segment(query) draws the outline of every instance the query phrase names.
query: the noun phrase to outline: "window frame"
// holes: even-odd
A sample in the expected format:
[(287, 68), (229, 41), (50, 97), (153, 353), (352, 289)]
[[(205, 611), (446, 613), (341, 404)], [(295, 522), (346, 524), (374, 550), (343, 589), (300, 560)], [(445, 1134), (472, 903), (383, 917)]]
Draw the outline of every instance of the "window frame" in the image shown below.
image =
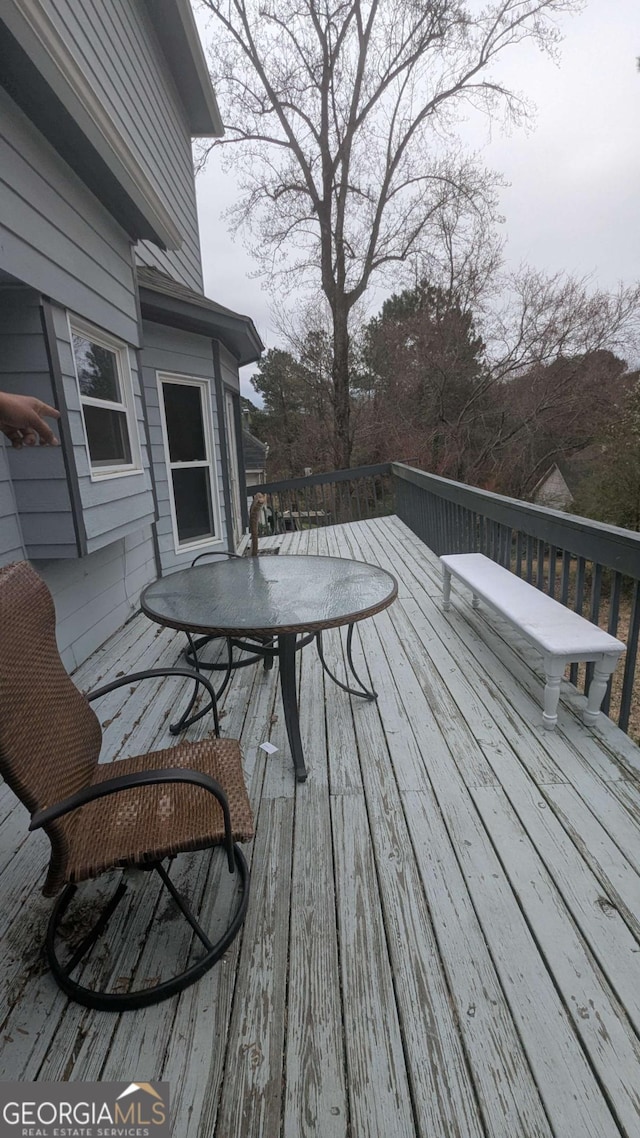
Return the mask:
[(238, 393), (223, 383), (223, 396), (226, 434), (228, 455), (229, 497), (231, 508), (233, 536), (236, 546), (240, 543), (243, 531), (242, 500), (240, 469), (238, 449), (238, 432), (236, 426), (236, 418), (235, 399)]
[[(164, 457), (166, 469), (174, 550), (176, 554), (188, 553), (223, 543), (222, 527), (213, 413), (211, 398), (211, 381), (205, 377), (199, 377), (157, 370), (156, 374)], [(164, 382), (176, 385), (197, 387), (200, 391), (200, 405), (202, 414), (206, 459), (186, 462), (171, 462), (164, 401), (163, 386)], [(172, 474), (173, 469), (205, 468), (209, 467), (209, 487), (214, 529), (215, 533), (180, 543)]]
[[(80, 317), (68, 313), (69, 341), (82, 419), (85, 446), (91, 481), (96, 482), (143, 473), (142, 455), (135, 406), (132, 374), (129, 355), (129, 345)], [(131, 456), (131, 463), (115, 463), (103, 466), (95, 466), (91, 457), (88, 434), (84, 410), (85, 405), (124, 413)], [(118, 381), (120, 388), (121, 402), (110, 401), (82, 395), (73, 340), (73, 334), (81, 336), (114, 354)]]

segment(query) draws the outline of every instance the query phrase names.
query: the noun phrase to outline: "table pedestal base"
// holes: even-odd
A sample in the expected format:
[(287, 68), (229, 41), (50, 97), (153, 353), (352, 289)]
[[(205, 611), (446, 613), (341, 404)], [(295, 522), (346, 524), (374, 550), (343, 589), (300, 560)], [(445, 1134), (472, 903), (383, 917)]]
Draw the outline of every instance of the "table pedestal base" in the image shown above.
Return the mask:
[(279, 668), (281, 689), (286, 730), (293, 761), (296, 780), (300, 782), (305, 781), (307, 777), (307, 773), (304, 757), (300, 732), (298, 703), (296, 685), (295, 659), (297, 635), (293, 634), (280, 634), (278, 639)]
[[(325, 672), (336, 685), (349, 694), (371, 701), (378, 699), (376, 692), (367, 688), (355, 670), (352, 653), (352, 644), (354, 625), (349, 624), (347, 636), (347, 660), (350, 671), (360, 688), (352, 688), (338, 679), (329, 668), (324, 657), (321, 631), (298, 638), (297, 633), (280, 633), (277, 638), (277, 645), (250, 646), (257, 649), (257, 653), (251, 660), (233, 661), (233, 646), (247, 650), (249, 645), (234, 638), (227, 638), (228, 658), (227, 664), (208, 664), (199, 659), (197, 650), (213, 637), (203, 637), (195, 642), (190, 633), (186, 633), (190, 646), (184, 654), (195, 669), (225, 670), (225, 678), (215, 697), (220, 697), (228, 684), (233, 668), (254, 662), (262, 656), (271, 663), (274, 655), (278, 656), (281, 691), (287, 736), (292, 757), (296, 780), (302, 782), (308, 779), (300, 733), (299, 708), (296, 684), (295, 656), (297, 651), (315, 639), (320, 660)], [(197, 699), (198, 687), (196, 682), (193, 694), (188, 705), (178, 721), (170, 726), (170, 732), (174, 735), (181, 733), (211, 711), (211, 703), (192, 716), (191, 713)]]

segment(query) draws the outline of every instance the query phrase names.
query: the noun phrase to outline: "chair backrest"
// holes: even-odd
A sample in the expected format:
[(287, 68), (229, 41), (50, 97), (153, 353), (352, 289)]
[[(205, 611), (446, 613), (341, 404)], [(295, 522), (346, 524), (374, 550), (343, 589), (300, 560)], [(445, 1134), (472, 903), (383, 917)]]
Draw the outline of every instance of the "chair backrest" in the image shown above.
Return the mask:
[[(54, 604), (47, 586), (28, 562), (17, 562), (0, 569), (0, 772), (31, 813), (60, 801), (91, 782), (99, 755), (102, 735), (98, 719), (65, 670), (56, 644)], [(52, 857), (45, 892), (51, 893), (63, 879), (67, 853), (67, 834), (76, 821), (71, 815), (46, 828), (52, 847)]]

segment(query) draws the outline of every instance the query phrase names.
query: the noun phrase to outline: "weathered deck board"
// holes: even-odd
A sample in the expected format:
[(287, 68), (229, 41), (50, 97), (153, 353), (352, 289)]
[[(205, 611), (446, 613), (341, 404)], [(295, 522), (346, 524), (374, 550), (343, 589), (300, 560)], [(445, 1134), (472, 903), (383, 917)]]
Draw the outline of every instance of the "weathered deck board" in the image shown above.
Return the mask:
[[(457, 765), (430, 764), (430, 773), (438, 804), (457, 852), (468, 889), (498, 970), (500, 979), (553, 1127), (564, 1134), (579, 1114), (582, 1132), (592, 1136), (616, 1133), (615, 1125), (582, 1051), (570, 1045), (574, 1030), (519, 904), (503, 860), (498, 859), (490, 832), (481, 825), (471, 794), (465, 793), (464, 772)], [(408, 691), (405, 704), (409, 721), (425, 712), (416, 692)], [(354, 555), (358, 529), (357, 525), (346, 535)], [(577, 1101), (568, 1118), (567, 1108), (572, 1096)], [(431, 707), (433, 688), (430, 684), (427, 701)], [(366, 546), (372, 561), (374, 548)], [(441, 703), (436, 701), (436, 711), (441, 710)], [(410, 658), (416, 663), (415, 651)]]
[[(628, 760), (630, 740), (610, 725), (599, 736), (563, 708), (557, 733), (544, 731), (541, 725), (540, 702), (537, 696), (532, 699), (527, 693), (536, 683), (541, 689), (541, 681), (519, 656), (524, 650), (522, 637), (511, 637), (503, 621), (499, 623), (500, 636), (495, 633), (493, 620), (478, 616), (468, 604), (452, 611), (444, 622), (436, 603), (432, 604), (419, 599), (417, 585), (416, 601), (408, 601), (405, 607), (412, 614), (403, 619), (417, 629), (430, 624), (431, 632), (437, 628), (443, 640), (451, 645), (452, 656), (464, 654), (466, 673), (469, 668), (477, 670), (476, 681), (507, 703), (521, 718), (520, 723), (529, 728), (528, 735), (554, 762), (557, 777), (547, 779), (531, 771), (538, 785), (544, 787), (547, 782), (567, 781), (572, 784), (597, 819), (603, 823), (633, 867), (640, 872), (640, 785), (633, 766)], [(512, 730), (508, 741), (518, 748), (521, 736)], [(572, 707), (583, 702), (573, 693), (566, 702)], [(426, 558), (419, 548), (416, 555), (424, 565)], [(522, 761), (527, 764), (530, 756), (522, 752)], [(606, 734), (608, 744), (604, 747), (600, 737)], [(392, 611), (393, 620), (403, 618)], [(571, 693), (570, 685), (564, 684), (565, 690)], [(430, 572), (435, 572), (431, 561)]]
[[(482, 608), (474, 611), (463, 594), (456, 595), (456, 605), (451, 623), (453, 629), (458, 630), (467, 626), (476, 630), (480, 639), (488, 634), (491, 653), (503, 661), (510, 675), (529, 693), (533, 704), (532, 723), (537, 724), (541, 719), (542, 690), (545, 682), (541, 655), (499, 615)], [(563, 708), (573, 708), (573, 715), (563, 715), (561, 731), (576, 747), (587, 764), (605, 781), (629, 778), (631, 768), (636, 775), (640, 774), (640, 752), (626, 735), (619, 731), (603, 716), (595, 728), (587, 729), (575, 713), (581, 711), (585, 701), (567, 681), (562, 684)], [(423, 577), (425, 573), (437, 584), (440, 578), (437, 563), (424, 546), (415, 543), (412, 535), (397, 520), (387, 539), (393, 543), (394, 553), (402, 558), (406, 567), (424, 587)], [(440, 606), (441, 586), (440, 592), (433, 597), (434, 605)], [(551, 745), (553, 733), (547, 732)], [(607, 746), (602, 745), (607, 738)]]
[[(305, 1138), (639, 1138), (640, 1126), (640, 751), (608, 721), (587, 730), (578, 718), (583, 698), (564, 683), (558, 731), (551, 736), (540, 727), (541, 662), (504, 623), (458, 598), (450, 614), (441, 613), (438, 561), (395, 517), (268, 539), (284, 553), (326, 553), (376, 562), (399, 577), (399, 598), (390, 609), (356, 627), (355, 666), (380, 694), (376, 704), (348, 696), (326, 678), (312, 645), (299, 654), (301, 729), (310, 778), (296, 786), (288, 750), (277, 673), (257, 665), (237, 670), (221, 702), (222, 732), (241, 738), (257, 831), (250, 849), (252, 892), (245, 928), (217, 967), (187, 992), (163, 1005), (118, 1017), (68, 1004), (43, 967), (39, 947), (50, 905), (37, 893), (46, 859), (46, 839), (26, 835), (26, 811), (0, 789), (0, 1014), (0, 1077), (26, 1079), (166, 1078), (171, 1084), (173, 1133), (181, 1138), (254, 1138), (255, 1134)], [(105, 759), (173, 744), (167, 725), (190, 695), (190, 682), (159, 680), (122, 688), (94, 705), (105, 728)], [(184, 639), (137, 616), (77, 671), (76, 682), (86, 691), (126, 671), (180, 662)], [(112, 960), (92, 967), (153, 972), (162, 955), (189, 938), (162, 901), (159, 937), (146, 932), (159, 900), (146, 889), (140, 909), (123, 908)], [(172, 874), (214, 910), (217, 884), (229, 885), (215, 857), (191, 855), (177, 861)], [(339, 677), (345, 676), (344, 632), (324, 636), (326, 662)], [(189, 730), (191, 739), (205, 736), (212, 725), (206, 718)], [(279, 750), (268, 758), (259, 746), (269, 738)]]
[[(430, 784), (432, 775), (444, 784), (453, 776), (452, 759), (430, 709), (410, 674), (403, 646), (380, 617), (376, 622), (363, 622), (360, 631), (374, 675), (385, 730), (387, 726), (386, 706), (389, 689), (397, 693), (394, 680), (411, 706), (411, 730), (407, 730), (408, 711), (401, 705), (400, 715), (404, 714), (404, 731), (387, 732), (387, 744), (406, 815), (408, 832), (405, 848), (409, 852), (413, 843), (434, 929), (449, 983), (450, 999), (469, 1058), (482, 1107), (490, 1125), (490, 1133), (510, 1138), (526, 1119), (525, 1134), (542, 1135), (550, 1131), (508, 1008), (497, 998), (499, 983), (485, 941), (471, 908), (467, 892), (456, 861), (456, 855)], [(377, 795), (371, 797), (370, 810), (378, 815), (388, 809), (388, 769), (384, 763), (365, 763), (373, 769), (368, 781), (379, 783)], [(443, 1065), (447, 1071), (455, 1057), (457, 1068), (461, 1062), (453, 1047)], [(430, 938), (422, 935), (426, 948), (420, 953), (426, 964)], [(420, 803), (429, 802), (428, 821), (420, 812)], [(395, 936), (395, 943), (406, 943), (406, 937)], [(405, 792), (417, 789), (425, 792), (420, 796)], [(414, 1003), (420, 1012), (425, 998)], [(432, 978), (426, 979), (427, 988), (434, 987)], [(411, 769), (406, 767), (411, 755)]]
[[(372, 843), (378, 868), (378, 878), (397, 1003), (401, 1019), (408, 1073), (413, 1089), (413, 1101), (420, 1132), (448, 1134), (468, 1138), (482, 1133), (477, 1115), (472, 1084), (466, 1066), (465, 1057), (431, 921), (414, 858), (398, 785), (394, 772), (395, 764), (371, 762), (367, 757), (383, 754), (388, 745), (379, 707), (356, 698), (352, 699), (357, 726), (364, 792)], [(419, 942), (423, 947), (420, 954), (407, 955), (404, 945)], [(339, 553), (339, 546), (329, 530), (327, 546), (334, 553)], [(360, 675), (365, 675), (365, 656), (354, 658)], [(423, 1055), (429, 1055), (430, 1063), (423, 1063)]]
[(287, 974), (281, 963), (286, 959), (290, 908), (293, 799), (266, 799), (260, 806), (252, 863), (252, 896), (255, 902), (249, 910), (243, 937), (227, 1046), (226, 1061), (216, 1132), (222, 1135), (232, 1134), (250, 1138), (255, 1135), (279, 1133), (280, 1126), (282, 1090), (282, 1061), (285, 1033)]
[(309, 702), (309, 712), (302, 722), (302, 739), (305, 752), (314, 754), (315, 760), (305, 787), (305, 806), (300, 802), (296, 804), (293, 844), (287, 1016), (288, 1020), (285, 1077), (284, 1138), (313, 1138), (321, 1131), (326, 1138), (346, 1138), (348, 1123), (344, 1044), (342, 1028), (335, 887), (332, 869), (332, 834), (322, 669), (316, 651), (303, 651), (301, 655), (301, 690), (317, 692), (320, 697)]

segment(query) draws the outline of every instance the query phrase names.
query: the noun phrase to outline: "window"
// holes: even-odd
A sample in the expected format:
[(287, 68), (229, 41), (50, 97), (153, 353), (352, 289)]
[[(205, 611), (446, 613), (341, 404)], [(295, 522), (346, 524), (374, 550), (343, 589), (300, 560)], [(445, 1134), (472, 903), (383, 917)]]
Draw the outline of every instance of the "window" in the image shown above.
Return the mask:
[(141, 471), (141, 457), (135, 417), (131, 376), (127, 346), (83, 322), (75, 321), (70, 324), (72, 347), (80, 396), (92, 478)]
[(218, 539), (219, 529), (218, 499), (213, 462), (213, 433), (210, 408), (210, 389), (207, 381), (175, 376), (160, 375), (159, 380), (160, 402), (165, 452), (169, 478), (170, 500), (175, 546), (177, 552)]

